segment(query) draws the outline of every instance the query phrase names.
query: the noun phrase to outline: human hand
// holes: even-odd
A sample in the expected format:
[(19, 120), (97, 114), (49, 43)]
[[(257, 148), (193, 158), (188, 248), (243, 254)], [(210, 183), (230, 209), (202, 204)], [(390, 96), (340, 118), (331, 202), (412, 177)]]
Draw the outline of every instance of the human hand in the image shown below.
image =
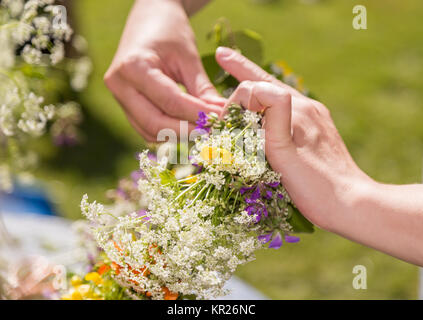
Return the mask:
[(217, 60), (222, 67), (242, 82), (229, 99), (227, 105), (234, 103), (240, 104), (249, 110), (260, 111), (265, 110), (264, 125), (266, 132), (266, 157), (273, 169), (282, 174), (282, 182), (289, 194), (300, 210), (311, 222), (325, 229), (331, 230), (334, 225), (335, 216), (343, 211), (355, 201), (355, 196), (360, 194), (357, 189), (373, 181), (360, 170), (351, 157), (334, 124), (327, 108), (319, 102), (304, 96), (299, 92), (276, 79), (237, 52), (227, 48), (218, 48), (216, 55)]
[[(225, 100), (220, 97), (206, 75), (196, 48), (194, 35), (190, 26), (188, 18), (180, 1), (176, 0), (137, 0), (128, 19), (119, 47), (114, 59), (105, 76), (105, 83), (122, 106), (130, 122), (139, 133), (148, 141), (156, 141), (158, 132), (165, 127), (179, 133), (180, 120), (186, 120), (190, 121), (189, 130), (193, 129), (199, 111), (210, 112), (220, 112)], [(180, 90), (179, 83), (185, 86), (187, 93)]]

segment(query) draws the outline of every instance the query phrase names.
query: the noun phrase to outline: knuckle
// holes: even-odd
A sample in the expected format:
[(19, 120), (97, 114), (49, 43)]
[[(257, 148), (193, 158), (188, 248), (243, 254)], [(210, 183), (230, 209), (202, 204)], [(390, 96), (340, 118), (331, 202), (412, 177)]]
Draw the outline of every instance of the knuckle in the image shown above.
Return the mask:
[(316, 102), (316, 105), (319, 111), (320, 112), (325, 116), (329, 118), (331, 118), (331, 113), (329, 109), (323, 104), (319, 102)]
[(312, 104), (310, 103), (306, 103), (302, 108), (303, 114), (310, 118), (315, 118), (318, 114), (317, 108)]
[(238, 87), (237, 90), (241, 92), (247, 92), (253, 89), (254, 87), (254, 82), (249, 80), (244, 80), (246, 81), (242, 81)]
[(318, 127), (313, 127), (309, 128), (307, 133), (307, 137), (310, 143), (310, 144), (314, 145), (318, 144), (322, 137), (322, 133), (319, 129)]
[(154, 59), (154, 55), (148, 52), (138, 52), (134, 53), (128, 53), (121, 61), (119, 65), (118, 70), (123, 73), (133, 72), (135, 69), (139, 72), (140, 71), (146, 70), (148, 65), (151, 64)]
[(114, 70), (110, 69), (104, 74), (103, 79), (104, 82), (107, 87), (108, 88), (113, 91), (113, 87), (114, 88), (116, 74)]
[(287, 101), (291, 101), (292, 97), (292, 96), (286, 89), (282, 88), (278, 88), (278, 90), (275, 90), (275, 93), (280, 100)]
[(198, 90), (197, 94), (201, 96), (202, 95), (208, 92), (213, 91), (214, 91), (214, 87), (213, 86), (208, 80), (209, 79), (205, 79), (199, 86), (197, 90)]
[(139, 61), (140, 60), (138, 55), (130, 54), (123, 59), (119, 66), (119, 70), (122, 72), (126, 73), (127, 72), (132, 72), (133, 69), (138, 65)]

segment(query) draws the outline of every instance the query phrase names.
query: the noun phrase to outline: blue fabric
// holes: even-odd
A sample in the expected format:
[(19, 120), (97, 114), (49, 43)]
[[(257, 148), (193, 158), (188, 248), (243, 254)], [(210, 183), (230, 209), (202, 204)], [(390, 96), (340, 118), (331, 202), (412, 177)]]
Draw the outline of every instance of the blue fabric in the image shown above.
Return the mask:
[(41, 187), (37, 186), (24, 186), (17, 184), (15, 184), (13, 192), (9, 194), (7, 193), (0, 193), (0, 211), (10, 213), (27, 213), (47, 215), (52, 216), (57, 215), (54, 206), (48, 198), (47, 194), (45, 192)]

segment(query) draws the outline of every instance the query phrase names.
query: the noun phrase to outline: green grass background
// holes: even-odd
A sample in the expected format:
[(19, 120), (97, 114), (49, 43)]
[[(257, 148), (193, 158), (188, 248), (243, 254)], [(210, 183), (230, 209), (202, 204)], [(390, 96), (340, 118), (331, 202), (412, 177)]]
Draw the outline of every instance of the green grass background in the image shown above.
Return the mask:
[[(266, 60), (284, 60), (300, 75), (304, 77), (306, 86), (330, 109), (336, 124), (355, 160), (369, 175), (381, 181), (391, 183), (412, 183), (421, 181), (421, 167), (423, 155), (423, 23), (423, 2), (419, 0), (397, 0), (349, 1), (323, 0), (312, 3), (296, 0), (283, 0), (261, 3), (245, 0), (215, 0), (191, 20), (196, 33), (200, 52), (207, 53), (214, 47), (204, 37), (217, 19), (222, 16), (229, 19), (234, 29), (250, 28), (260, 33), (264, 40)], [(44, 181), (61, 214), (70, 218), (80, 218), (78, 206), (83, 193), (88, 193), (91, 199), (104, 200), (104, 191), (115, 186), (118, 179), (138, 166), (133, 154), (144, 146), (143, 141), (130, 126), (118, 105), (103, 84), (102, 78), (115, 52), (132, 0), (86, 0), (74, 2), (78, 32), (87, 38), (95, 68), (89, 88), (80, 96), (85, 110), (85, 121), (82, 128), (86, 140), (81, 146), (71, 149), (46, 148), (43, 152), (43, 164), (37, 173)], [(257, 260), (239, 269), (236, 274), (272, 299), (413, 299), (417, 297), (418, 271), (416, 267), (321, 230), (312, 235), (303, 236), (299, 244), (283, 246), (280, 250), (263, 250), (257, 253)], [(366, 5), (368, 15), (368, 29), (360, 31), (352, 29), (352, 7), (357, 4)], [(352, 268), (358, 264), (367, 266), (368, 290), (354, 290)]]

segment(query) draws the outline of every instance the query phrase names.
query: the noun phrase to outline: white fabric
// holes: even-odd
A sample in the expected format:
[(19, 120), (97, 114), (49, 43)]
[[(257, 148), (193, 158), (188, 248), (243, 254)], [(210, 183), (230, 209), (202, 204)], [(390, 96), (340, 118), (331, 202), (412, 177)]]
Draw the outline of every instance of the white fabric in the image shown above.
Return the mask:
[[(83, 253), (78, 248), (76, 238), (71, 228), (71, 222), (63, 218), (30, 214), (2, 214), (4, 222), (10, 235), (18, 241), (18, 246), (7, 249), (7, 255), (8, 259), (24, 254), (27, 255), (38, 255), (45, 256), (48, 260), (58, 264), (62, 264), (71, 269), (79, 269), (82, 267), (75, 262), (80, 261)], [(217, 300), (227, 300), (231, 299), (238, 300), (262, 300), (267, 298), (262, 294), (249, 285), (234, 276), (227, 284), (226, 288), (231, 290), (231, 294)]]

